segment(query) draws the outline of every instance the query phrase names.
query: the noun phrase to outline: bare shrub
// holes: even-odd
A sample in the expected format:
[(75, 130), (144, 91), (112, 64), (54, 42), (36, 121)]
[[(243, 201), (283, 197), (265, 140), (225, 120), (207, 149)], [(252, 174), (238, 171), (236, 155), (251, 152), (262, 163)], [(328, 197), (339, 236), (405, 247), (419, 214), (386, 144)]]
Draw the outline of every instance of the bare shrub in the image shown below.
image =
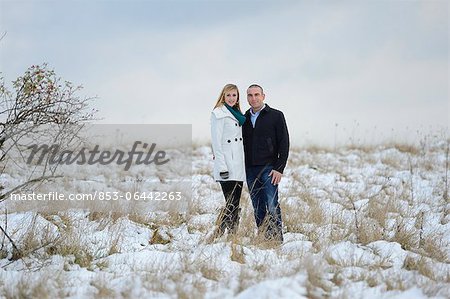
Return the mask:
[[(34, 65), (12, 83), (13, 91), (9, 91), (1, 77), (0, 80), (0, 161), (4, 163), (0, 173), (8, 171), (8, 165), (26, 165), (26, 158), (21, 152), (35, 142), (58, 145), (60, 150), (72, 149), (81, 143), (79, 132), (84, 123), (94, 119), (95, 109), (89, 110), (88, 106), (92, 98), (82, 98), (78, 96), (81, 86), (74, 86), (70, 81), (64, 81), (45, 65)], [(0, 197), (0, 202), (6, 199), (12, 193), (20, 191), (42, 182), (56, 177), (55, 172), (61, 163), (50, 163), (50, 154), (45, 160), (42, 167), (36, 167), (27, 173), (27, 177), (25, 181), (7, 190), (1, 190)]]

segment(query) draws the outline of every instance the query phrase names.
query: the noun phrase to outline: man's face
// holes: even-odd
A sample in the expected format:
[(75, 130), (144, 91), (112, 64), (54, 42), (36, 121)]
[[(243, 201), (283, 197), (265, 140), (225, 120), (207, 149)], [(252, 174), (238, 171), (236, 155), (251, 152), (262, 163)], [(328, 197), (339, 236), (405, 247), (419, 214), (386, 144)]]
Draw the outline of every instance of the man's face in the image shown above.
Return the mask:
[(265, 98), (265, 95), (264, 95), (259, 87), (252, 87), (247, 90), (247, 99), (249, 104), (252, 108), (254, 112), (258, 111), (262, 108), (264, 104), (263, 102)]

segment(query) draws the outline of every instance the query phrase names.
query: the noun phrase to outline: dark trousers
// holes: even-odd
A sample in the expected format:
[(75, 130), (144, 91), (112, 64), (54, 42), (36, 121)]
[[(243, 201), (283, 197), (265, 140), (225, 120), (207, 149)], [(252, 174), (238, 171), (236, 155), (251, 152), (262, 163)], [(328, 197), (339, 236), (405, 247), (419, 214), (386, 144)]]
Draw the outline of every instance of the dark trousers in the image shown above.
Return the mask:
[(281, 209), (278, 200), (278, 185), (273, 185), (271, 182), (272, 177), (268, 175), (273, 168), (269, 165), (265, 166), (254, 166), (246, 168), (247, 183), (252, 202), (256, 224), (259, 230), (263, 230), (266, 239), (283, 241)]
[(225, 198), (225, 206), (220, 215), (218, 223), (219, 227), (219, 231), (222, 235), (227, 228), (230, 233), (235, 233), (237, 230), (239, 219), (240, 207), (239, 209), (240, 200), (243, 184), (243, 182), (239, 181), (219, 181)]

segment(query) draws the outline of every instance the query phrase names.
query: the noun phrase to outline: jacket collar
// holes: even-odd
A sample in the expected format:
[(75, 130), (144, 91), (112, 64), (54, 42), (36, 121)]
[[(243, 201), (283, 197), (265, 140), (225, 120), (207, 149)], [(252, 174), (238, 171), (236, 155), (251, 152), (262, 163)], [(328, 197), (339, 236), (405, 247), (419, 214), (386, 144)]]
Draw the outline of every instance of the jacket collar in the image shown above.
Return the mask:
[[(269, 112), (271, 108), (269, 106), (266, 102), (265, 105), (263, 109), (259, 111), (262, 112)], [(250, 109), (252, 108), (250, 108), (246, 111), (245, 115), (248, 116), (252, 115), (251, 114)]]

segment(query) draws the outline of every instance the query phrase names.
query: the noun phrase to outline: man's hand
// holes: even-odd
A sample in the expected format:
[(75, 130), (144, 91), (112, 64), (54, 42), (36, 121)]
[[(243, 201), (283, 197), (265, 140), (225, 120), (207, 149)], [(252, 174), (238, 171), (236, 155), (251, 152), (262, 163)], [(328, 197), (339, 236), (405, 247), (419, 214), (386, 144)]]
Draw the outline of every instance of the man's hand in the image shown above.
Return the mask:
[(280, 184), (278, 183), (280, 182), (282, 177), (282, 173), (279, 172), (275, 170), (273, 170), (269, 173), (270, 174), (268, 175), (272, 177), (271, 183), (274, 185)]

